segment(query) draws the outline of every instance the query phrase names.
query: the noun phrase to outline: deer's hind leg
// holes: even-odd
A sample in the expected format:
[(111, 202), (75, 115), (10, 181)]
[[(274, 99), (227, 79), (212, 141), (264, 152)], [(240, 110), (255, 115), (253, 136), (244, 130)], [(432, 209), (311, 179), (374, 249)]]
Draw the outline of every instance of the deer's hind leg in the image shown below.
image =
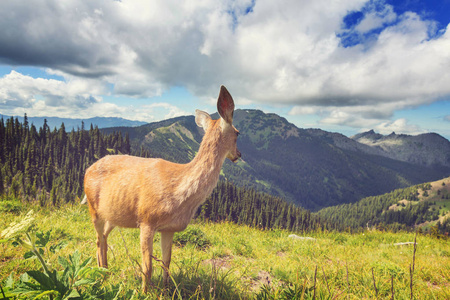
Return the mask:
[(169, 281), (169, 268), (171, 260), (172, 247), (174, 232), (161, 232), (161, 241), (162, 257), (164, 265), (163, 276), (163, 281), (165, 286), (167, 286)]

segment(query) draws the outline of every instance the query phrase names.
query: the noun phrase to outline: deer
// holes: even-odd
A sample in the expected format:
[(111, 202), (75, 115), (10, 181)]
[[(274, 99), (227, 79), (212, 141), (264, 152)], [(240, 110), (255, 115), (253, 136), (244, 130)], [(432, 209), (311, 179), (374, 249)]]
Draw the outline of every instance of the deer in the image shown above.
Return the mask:
[(102, 158), (89, 167), (85, 172), (84, 183), (85, 196), (83, 202), (87, 202), (92, 221), (97, 234), (97, 258), (99, 267), (107, 268), (107, 237), (115, 227), (140, 228), (140, 244), (142, 259), (142, 289), (146, 293), (151, 282), (153, 250), (153, 239), (156, 232), (161, 234), (161, 242), (163, 269), (163, 282), (166, 287), (168, 283), (174, 233), (185, 230), (199, 207), (211, 193), (217, 184), (222, 166), (226, 158), (235, 162), (242, 156), (237, 147), (237, 139), (239, 132), (233, 125), (234, 101), (227, 89), (221, 86), (217, 102), (217, 108), (220, 118), (214, 121), (207, 112), (195, 110), (195, 123), (205, 131), (198, 152), (188, 164), (180, 164), (157, 158), (143, 158), (126, 155), (109, 155)]

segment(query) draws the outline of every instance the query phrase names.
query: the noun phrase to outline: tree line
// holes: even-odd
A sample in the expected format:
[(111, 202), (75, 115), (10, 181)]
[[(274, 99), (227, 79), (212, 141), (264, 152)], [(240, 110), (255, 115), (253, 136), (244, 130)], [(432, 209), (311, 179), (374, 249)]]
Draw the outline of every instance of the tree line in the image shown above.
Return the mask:
[(323, 230), (328, 226), (327, 222), (322, 218), (312, 213), (308, 210), (301, 208), (278, 197), (256, 191), (252, 188), (237, 187), (226, 181), (219, 181), (218, 185), (213, 191), (211, 195), (199, 209), (197, 215), (200, 219), (205, 219), (216, 222), (219, 221), (230, 221), (239, 224), (243, 224), (263, 229), (277, 228), (286, 229), (291, 231), (306, 232), (312, 230)]
[[(131, 154), (144, 157), (152, 157), (151, 149), (136, 148), (132, 149), (128, 134), (123, 135), (120, 131), (104, 133), (91, 125), (89, 130), (84, 128), (84, 124), (76, 130), (67, 132), (63, 122), (60, 128), (50, 129), (45, 120), (42, 127), (38, 128), (33, 124), (29, 124), (26, 115), (22, 124), (17, 118), (0, 119), (0, 161), (1, 165), (0, 174), (0, 195), (21, 199), (23, 201), (36, 201), (42, 206), (58, 206), (64, 203), (74, 203), (80, 200), (83, 194), (83, 182), (85, 170), (97, 160), (106, 155), (123, 154)], [(326, 225), (320, 218), (303, 209), (276, 197), (247, 188), (239, 188), (228, 182), (220, 181), (218, 185), (211, 195), (199, 209), (197, 214), (198, 218), (215, 222), (222, 221), (229, 221), (265, 229), (274, 228), (282, 228), (294, 231), (306, 231), (322, 228)]]
[[(439, 219), (439, 210), (435, 207), (436, 203), (432, 201), (419, 201), (419, 190), (423, 190), (423, 196), (428, 197), (428, 192), (431, 188), (431, 184), (427, 183), (402, 189), (398, 189), (386, 194), (377, 196), (367, 197), (353, 204), (346, 204), (325, 208), (319, 211), (317, 214), (327, 220), (330, 229), (352, 231), (360, 231), (366, 228), (371, 228), (375, 227), (379, 229), (396, 231), (401, 230), (409, 230), (417, 225), (421, 224), (428, 221), (435, 221)], [(450, 217), (436, 223), (435, 229), (441, 233), (446, 234), (450, 233)]]
[[(35, 201), (44, 206), (58, 206), (64, 203), (76, 203), (83, 195), (83, 181), (86, 168), (105, 155), (128, 154), (144, 157), (154, 157), (157, 152), (153, 153), (151, 148), (133, 147), (127, 133), (116, 131), (103, 132), (91, 125), (89, 129), (85, 129), (83, 122), (81, 127), (67, 132), (63, 122), (59, 128), (50, 129), (46, 121), (39, 129), (33, 124), (29, 124), (26, 115), (22, 124), (17, 118), (0, 119), (0, 196), (7, 196), (25, 201)], [(288, 202), (281, 198), (257, 191), (253, 188), (237, 187), (228, 181), (219, 181), (218, 186), (197, 212), (197, 218), (213, 221), (229, 221), (264, 229), (279, 228), (302, 232), (312, 230), (342, 230), (360, 231), (367, 227), (375, 227), (392, 230), (405, 230), (423, 222), (437, 220), (439, 211), (433, 208), (431, 202), (418, 202), (418, 193), (419, 187), (426, 194), (431, 186), (424, 184), (394, 191), (380, 196), (367, 197), (356, 203), (325, 208), (318, 213), (314, 213)], [(436, 225), (436, 230), (443, 233), (450, 232), (450, 222), (448, 218)], [(402, 199), (410, 201), (407, 205), (397, 203)], [(397, 209), (388, 209), (396, 204)]]
[(97, 127), (90, 126), (90, 130), (85, 130), (83, 122), (81, 128), (67, 133), (63, 122), (59, 128), (50, 129), (45, 119), (43, 126), (38, 129), (34, 124), (29, 124), (26, 114), (22, 123), (16, 118), (0, 119), (0, 194), (7, 195), (27, 201), (37, 200), (42, 206), (49, 205), (58, 205), (65, 202), (73, 202), (83, 194), (83, 182), (85, 169), (98, 159), (108, 154), (130, 153), (130, 144), (128, 136), (123, 137), (121, 132), (116, 132), (106, 135), (102, 134)]

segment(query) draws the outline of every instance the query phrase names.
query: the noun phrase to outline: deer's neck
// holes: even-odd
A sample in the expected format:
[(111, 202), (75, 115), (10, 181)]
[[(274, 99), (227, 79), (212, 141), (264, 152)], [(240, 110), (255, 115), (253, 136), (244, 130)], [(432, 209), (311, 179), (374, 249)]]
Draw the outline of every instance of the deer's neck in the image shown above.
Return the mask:
[(187, 201), (191, 201), (200, 204), (208, 197), (216, 185), (219, 178), (221, 168), (224, 162), (226, 154), (221, 151), (220, 144), (220, 134), (211, 134), (214, 132), (209, 132), (209, 134), (204, 136), (198, 152), (194, 159), (186, 165), (186, 172), (183, 184), (186, 188), (183, 198)]
[[(216, 184), (220, 173), (220, 171), (225, 159), (225, 155), (222, 150), (220, 146), (220, 136), (215, 135), (211, 136), (205, 136), (201, 144), (198, 152), (196, 156), (189, 164), (190, 167), (193, 173), (206, 180), (207, 181), (211, 181), (211, 179), (215, 179), (213, 183)], [(192, 176), (195, 178), (196, 176)]]

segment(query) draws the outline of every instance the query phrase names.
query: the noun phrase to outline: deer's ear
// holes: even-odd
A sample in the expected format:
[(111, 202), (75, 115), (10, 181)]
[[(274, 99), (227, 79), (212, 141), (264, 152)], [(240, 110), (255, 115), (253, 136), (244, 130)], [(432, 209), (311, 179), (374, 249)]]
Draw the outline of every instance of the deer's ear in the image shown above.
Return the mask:
[(234, 108), (234, 103), (233, 99), (230, 94), (224, 86), (221, 86), (217, 104), (218, 113), (227, 123), (232, 124)]
[(206, 131), (209, 125), (210, 124), (211, 118), (209, 114), (205, 112), (200, 110), (196, 110), (195, 113), (195, 121), (198, 126), (201, 127)]

